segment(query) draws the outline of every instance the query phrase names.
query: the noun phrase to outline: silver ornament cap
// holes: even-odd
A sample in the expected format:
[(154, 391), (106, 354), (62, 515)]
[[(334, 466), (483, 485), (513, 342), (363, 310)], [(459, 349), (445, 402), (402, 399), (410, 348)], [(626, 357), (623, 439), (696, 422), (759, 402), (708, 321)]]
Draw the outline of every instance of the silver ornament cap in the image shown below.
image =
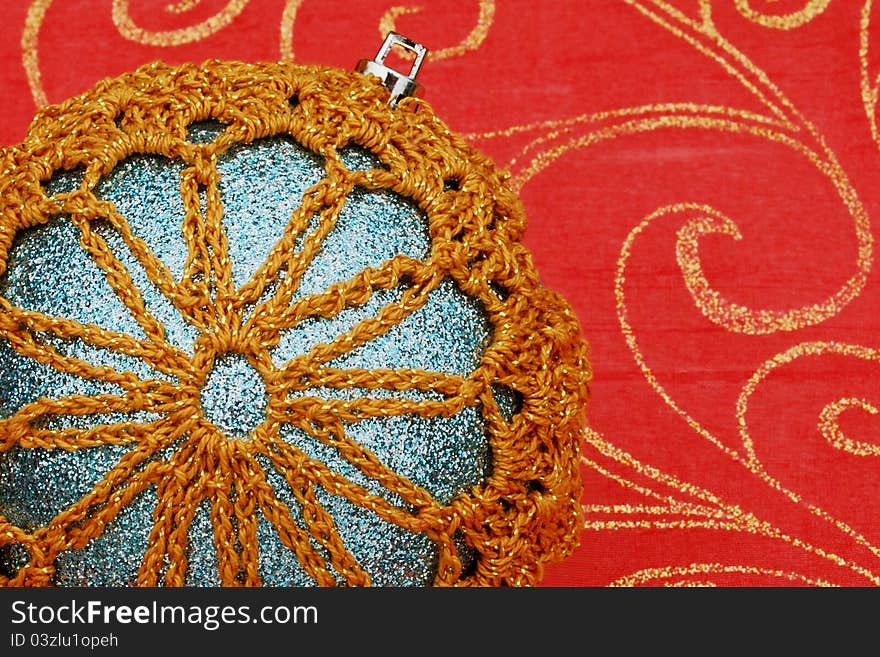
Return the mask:
[[(405, 97), (414, 96), (422, 86), (415, 79), (428, 52), (425, 46), (395, 32), (390, 32), (385, 39), (376, 56), (373, 60), (363, 59), (358, 62), (355, 70), (361, 73), (375, 76), (381, 79), (384, 85), (390, 92), (389, 104), (394, 108)], [(394, 46), (399, 46), (412, 53), (416, 56), (407, 75), (385, 65), (385, 61)]]

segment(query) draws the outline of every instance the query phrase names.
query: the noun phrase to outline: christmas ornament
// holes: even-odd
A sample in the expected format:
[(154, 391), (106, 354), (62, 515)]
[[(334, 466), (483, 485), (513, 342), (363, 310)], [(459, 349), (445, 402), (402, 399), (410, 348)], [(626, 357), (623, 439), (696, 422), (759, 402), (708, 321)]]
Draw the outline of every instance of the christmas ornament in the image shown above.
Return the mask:
[[(571, 309), (561, 297), (541, 285), (521, 238), (524, 211), (499, 170), (446, 127), (427, 103), (412, 96), (425, 49), (391, 33), (374, 61), (361, 61), (355, 73), (315, 66), (210, 61), (174, 67), (155, 62), (38, 113), (23, 143), (2, 152), (0, 200), (0, 584), (106, 586), (325, 585), (530, 585), (539, 582), (544, 565), (565, 558), (578, 540), (580, 483), (578, 459), (589, 372), (585, 344)], [(411, 51), (416, 59), (408, 76), (384, 66), (385, 58), (395, 44)]]

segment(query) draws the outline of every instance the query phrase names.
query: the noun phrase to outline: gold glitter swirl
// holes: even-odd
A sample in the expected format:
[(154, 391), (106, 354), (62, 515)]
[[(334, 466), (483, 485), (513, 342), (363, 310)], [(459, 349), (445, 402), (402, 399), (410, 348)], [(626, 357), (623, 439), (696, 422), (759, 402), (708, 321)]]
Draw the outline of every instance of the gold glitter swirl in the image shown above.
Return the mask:
[(880, 129), (878, 129), (877, 116), (878, 93), (880, 93), (880, 75), (872, 75), (869, 64), (870, 34), (870, 22), (873, 0), (865, 0), (860, 20), (860, 41), (859, 48), (860, 70), (860, 89), (863, 103), (869, 123), (873, 139), (876, 145), (880, 148)]
[(292, 42), (293, 42), (294, 28), (297, 14), (303, 0), (287, 0), (282, 15), (280, 26), (280, 61), (294, 61), (295, 59)]
[[(775, 116), (782, 121), (793, 131), (799, 131), (798, 118), (809, 125), (792, 104), (761, 69), (720, 34), (711, 19), (708, 5), (702, 5), (700, 20), (694, 20), (671, 5), (661, 0), (623, 0), (648, 19), (690, 45), (707, 58), (716, 62), (726, 72), (735, 79)], [(811, 134), (819, 135), (812, 129)]]
[[(575, 122), (554, 127), (534, 140), (522, 151), (539, 150), (528, 165), (514, 176), (521, 185), (565, 152), (620, 136), (664, 128), (697, 128), (750, 134), (787, 146), (802, 155), (832, 182), (843, 203), (855, 220), (859, 251), (856, 274), (831, 298), (793, 317), (804, 326), (831, 316), (841, 309), (840, 301), (847, 303), (860, 294), (870, 269), (873, 240), (867, 213), (844, 171), (822, 136), (760, 69), (722, 37), (712, 23), (708, 10), (702, 11), (700, 21), (692, 20), (664, 1), (624, 0), (654, 22), (692, 45), (700, 52), (717, 62), (768, 108), (772, 116), (757, 122), (729, 107), (724, 113), (703, 107), (688, 109), (679, 107), (652, 115), (647, 107), (641, 117), (620, 110), (610, 125), (592, 125), (582, 134), (571, 135)], [(880, 556), (880, 550), (853, 528), (800, 497), (767, 474), (753, 455), (744, 456), (728, 446), (681, 407), (665, 390), (648, 365), (640, 350), (633, 330), (628, 321), (624, 290), (625, 268), (635, 238), (655, 219), (677, 209), (699, 212), (698, 204), (680, 204), (658, 210), (631, 231), (622, 247), (615, 284), (615, 293), (621, 330), (638, 365), (654, 390), (696, 433), (715, 445), (727, 456), (763, 480), (766, 485), (834, 527), (875, 556)], [(697, 527), (740, 530), (727, 519), (671, 518), (638, 517), (598, 519), (585, 526), (596, 529), (617, 529), (635, 527), (682, 529)], [(867, 567), (772, 529), (768, 535), (823, 557), (838, 565), (852, 569), (877, 584), (880, 578)], [(751, 329), (760, 328), (762, 316), (754, 315)], [(722, 225), (719, 213), (714, 220)], [(777, 330), (787, 326), (779, 322)]]
[[(512, 172), (512, 186), (518, 190), (564, 154), (612, 139), (663, 129), (698, 129), (749, 135), (788, 147), (811, 163), (829, 181), (854, 221), (858, 250), (855, 272), (835, 294), (814, 305), (788, 311), (754, 311), (732, 305), (709, 291), (697, 257), (697, 239), (708, 232), (722, 232), (738, 240), (740, 233), (732, 221), (710, 206), (685, 203), (668, 206), (653, 213), (631, 231), (621, 250), (615, 283), (618, 317), (621, 329), (635, 361), (656, 393), (694, 431), (777, 492), (829, 524), (877, 557), (880, 551), (853, 528), (814, 505), (809, 504), (767, 474), (756, 460), (726, 445), (684, 409), (667, 393), (641, 354), (633, 327), (628, 322), (624, 289), (626, 265), (635, 240), (651, 222), (663, 216), (681, 214), (696, 218), (678, 232), (677, 257), (687, 286), (703, 314), (728, 330), (754, 335), (802, 328), (827, 320), (862, 293), (871, 267), (873, 242), (868, 214), (839, 162), (816, 127), (807, 120), (760, 68), (722, 36), (712, 20), (710, 0), (699, 0), (699, 18), (691, 18), (662, 0), (623, 0), (640, 13), (714, 61), (767, 109), (766, 115), (731, 107), (680, 103), (668, 103), (632, 107), (528, 124), (468, 135), (469, 139), (477, 141), (530, 133), (534, 136), (506, 166)], [(694, 528), (747, 532), (776, 539), (860, 574), (875, 585), (880, 584), (880, 577), (862, 564), (785, 533), (734, 505), (725, 504), (715, 495), (642, 464), (604, 441), (595, 431), (587, 429), (586, 441), (615, 463), (607, 467), (585, 456), (581, 462), (606, 478), (650, 498), (654, 503), (647, 505), (584, 506), (585, 530), (662, 529), (684, 530)], [(677, 490), (680, 495), (698, 497), (695, 503), (659, 493), (651, 483), (639, 483), (620, 473), (621, 467)]]
[(712, 18), (711, 14), (712, 8), (712, 0), (699, 0), (699, 13), (703, 29), (713, 29)]
[(614, 288), (618, 319), (622, 333), (635, 360), (649, 384), (667, 405), (686, 421), (693, 430), (717, 446), (732, 459), (740, 461), (741, 455), (736, 451), (726, 446), (689, 414), (670, 396), (651, 369), (640, 349), (635, 332), (629, 322), (625, 291), (627, 265), (637, 238), (657, 220), (667, 217), (696, 216), (678, 234), (677, 255), (686, 286), (691, 293), (698, 307), (708, 318), (729, 330), (752, 334), (767, 333), (774, 330), (799, 328), (827, 317), (822, 311), (826, 308), (833, 309), (835, 305), (827, 301), (814, 307), (779, 314), (755, 312), (726, 302), (714, 291), (709, 288), (701, 269), (696, 252), (696, 239), (699, 234), (705, 234), (710, 227), (716, 232), (724, 232), (736, 239), (741, 238), (735, 224), (715, 209), (703, 204), (681, 203), (657, 209), (630, 231), (622, 247), (618, 262)]
[[(736, 415), (744, 447), (751, 463), (757, 465), (759, 461), (755, 451), (753, 440), (749, 433), (746, 416), (750, 399), (760, 384), (779, 368), (802, 358), (835, 354), (880, 363), (880, 351), (864, 346), (835, 342), (808, 342), (796, 345), (766, 361), (751, 377), (742, 390), (737, 402)], [(844, 437), (837, 424), (837, 418), (843, 411), (855, 407), (859, 407), (872, 414), (877, 414), (877, 408), (865, 400), (852, 398), (845, 398), (826, 405), (820, 415), (818, 427), (825, 438), (835, 446), (848, 452), (864, 456), (880, 454), (880, 447), (850, 440)]]
[[(803, 346), (794, 348), (790, 353), (775, 357), (756, 373), (745, 387), (737, 405), (737, 415), (746, 452), (745, 457), (736, 450), (725, 445), (721, 440), (678, 404), (666, 390), (648, 364), (639, 347), (635, 332), (629, 323), (624, 289), (626, 268), (633, 244), (639, 235), (654, 221), (660, 217), (678, 214), (685, 211), (716, 212), (707, 206), (696, 204), (680, 204), (658, 210), (650, 215), (631, 231), (621, 250), (615, 282), (615, 293), (618, 317), (622, 332), (635, 361), (649, 384), (666, 404), (696, 433), (717, 447), (727, 456), (760, 477), (771, 488), (779, 491), (796, 503), (801, 503), (803, 499), (796, 493), (788, 489), (765, 472), (754, 452), (752, 442), (746, 430), (745, 417), (749, 397), (760, 382), (777, 365), (792, 359), (803, 349), (811, 349)], [(813, 504), (804, 504), (813, 514), (834, 526), (848, 536), (856, 543), (865, 547), (879, 557), (880, 550), (854, 529)], [(858, 353), (858, 347), (851, 353)]]
[(819, 429), (828, 442), (834, 447), (858, 456), (880, 456), (880, 445), (859, 441), (852, 440), (846, 437), (840, 429), (838, 423), (838, 417), (842, 412), (851, 408), (859, 408), (873, 415), (877, 415), (880, 411), (867, 400), (859, 398), (845, 398), (824, 406), (820, 416)]
[[(669, 104), (631, 108), (545, 125), (545, 132), (524, 147), (521, 155), (537, 150), (526, 165), (513, 173), (510, 184), (518, 190), (537, 174), (566, 153), (617, 137), (668, 128), (710, 130), (749, 134), (790, 147), (803, 156), (829, 180), (854, 221), (858, 248), (855, 272), (835, 293), (820, 302), (792, 310), (754, 310), (725, 301), (716, 291), (710, 289), (701, 268), (697, 254), (697, 233), (680, 233), (678, 253), (685, 279), (699, 309), (710, 320), (732, 331), (750, 334), (764, 334), (779, 331), (790, 331), (820, 323), (835, 315), (862, 293), (873, 260), (873, 239), (868, 214), (843, 169), (819, 132), (794, 106), (760, 69), (722, 37), (705, 12), (702, 21), (695, 21), (666, 3), (624, 0), (649, 18), (718, 62), (760, 100), (773, 115), (755, 120), (755, 115), (730, 108), (681, 104)], [(703, 228), (712, 231), (718, 228), (737, 239), (739, 234), (732, 222), (703, 223)], [(515, 157), (506, 167), (512, 170), (518, 161)]]
[[(667, 209), (675, 213), (693, 209), (702, 215), (692, 219), (677, 232), (676, 256), (687, 288), (701, 312), (709, 319), (730, 331), (755, 335), (771, 333), (778, 331), (792, 331), (822, 322), (835, 314), (859, 294), (864, 286), (871, 262), (860, 259), (856, 274), (849, 280), (832, 296), (820, 303), (789, 311), (765, 310), (754, 310), (725, 300), (717, 291), (712, 289), (703, 271), (699, 255), (699, 238), (709, 234), (725, 234), (736, 240), (743, 238), (735, 222), (709, 206), (691, 207), (684, 205)], [(870, 251), (863, 251), (861, 255), (869, 255)]]
[[(605, 140), (664, 128), (693, 129), (713, 129), (732, 132), (748, 132), (750, 127), (755, 135), (771, 138), (775, 132), (783, 132), (793, 127), (786, 121), (749, 111), (724, 106), (689, 103), (660, 103), (648, 105), (620, 108), (558, 120), (549, 120), (484, 132), (466, 134), (465, 137), (474, 141), (509, 137), (522, 133), (538, 133), (505, 167), (514, 173), (510, 183), (518, 191), (532, 178), (569, 151), (584, 148)], [(535, 153), (525, 164), (519, 164), (528, 154)]]
[[(727, 565), (716, 563), (695, 563), (685, 566), (672, 566), (643, 569), (612, 582), (609, 586), (614, 587), (631, 587), (648, 584), (659, 581), (691, 576), (720, 575), (734, 574), (760, 576), (789, 581), (801, 586), (822, 587), (832, 587), (836, 585), (824, 580), (809, 578), (797, 573), (751, 566), (733, 565)], [(666, 583), (665, 586), (716, 586), (714, 582), (704, 580), (690, 581), (675, 580)]]
[[(524, 147), (519, 155), (507, 163), (506, 167), (514, 172), (510, 183), (518, 191), (535, 176), (568, 152), (589, 147), (611, 139), (664, 129), (695, 129), (750, 134), (788, 145), (801, 152), (815, 163), (819, 160), (815, 153), (783, 131), (786, 124), (773, 118), (727, 107), (687, 104), (660, 104), (631, 108), (623, 108), (559, 122)], [(518, 166), (520, 158), (532, 151), (537, 151), (524, 166)], [(867, 213), (854, 204), (854, 211), (859, 213), (858, 218), (867, 221)], [(864, 238), (870, 239), (870, 232)]]
[[(230, 0), (224, 8), (214, 15), (195, 25), (175, 30), (159, 31), (151, 31), (143, 29), (134, 22), (129, 13), (129, 0), (114, 0), (112, 7), (112, 18), (119, 32), (124, 38), (141, 44), (164, 47), (176, 46), (201, 40), (215, 33), (230, 24), (243, 10), (250, 0)], [(181, 5), (189, 9), (195, 7), (199, 2), (188, 2), (178, 3), (176, 9), (182, 12)]]
[[(114, 0), (112, 8), (113, 21), (122, 36), (130, 40), (148, 45), (163, 46), (173, 46), (193, 42), (207, 37), (225, 27), (238, 16), (250, 0), (231, 0), (221, 11), (197, 25), (177, 30), (152, 32), (142, 29), (134, 23), (128, 12), (129, 0)], [(43, 85), (39, 62), (39, 33), (52, 0), (34, 0), (28, 8), (21, 40), (22, 61), (31, 94), (37, 107), (47, 105), (49, 101)], [(181, 0), (164, 7), (170, 13), (183, 13), (192, 9), (199, 5), (202, 0)], [(288, 4), (298, 5), (302, 0), (292, 0)], [(285, 25), (282, 21), (282, 32)]]
[(38, 107), (48, 104), (48, 100), (42, 82), (39, 61), (38, 47), (39, 33), (46, 13), (51, 4), (52, 0), (34, 0), (28, 9), (21, 40), (22, 56), (22, 63), (31, 93), (35, 103)]
[(166, 11), (170, 13), (184, 13), (193, 9), (201, 3), (201, 0), (180, 0), (177, 2), (171, 3), (166, 6)]
[(463, 134), (466, 138), (474, 140), (511, 137), (518, 134), (532, 132), (540, 132), (541, 136), (533, 141), (522, 150), (523, 155), (537, 145), (563, 134), (570, 134), (578, 124), (595, 124), (612, 119), (618, 119), (622, 117), (635, 117), (652, 114), (695, 114), (704, 113), (712, 115), (722, 115), (784, 129), (785, 124), (766, 116), (744, 110), (739, 110), (724, 106), (689, 103), (659, 103), (604, 111), (591, 114), (584, 114), (561, 120), (546, 120), (489, 131)]
[(789, 30), (797, 28), (811, 21), (824, 12), (832, 0), (809, 0), (802, 9), (786, 14), (769, 14), (754, 10), (751, 6), (749, 0), (735, 0), (736, 7), (741, 14), (748, 19), (764, 27), (782, 30)]
[[(736, 404), (736, 416), (742, 441), (747, 455), (747, 467), (769, 486), (784, 492), (795, 504), (802, 504), (813, 514), (834, 526), (858, 544), (866, 548), (876, 557), (880, 557), (880, 549), (847, 524), (835, 518), (819, 507), (804, 500), (801, 495), (785, 487), (765, 471), (756, 453), (753, 440), (749, 432), (746, 417), (750, 399), (760, 384), (776, 369), (806, 356), (820, 356), (826, 354), (836, 354), (880, 363), (880, 351), (863, 346), (834, 342), (809, 342), (796, 345), (766, 361), (751, 377), (742, 390)], [(850, 399), (843, 399), (826, 406), (819, 418), (819, 429), (827, 439), (829, 431), (835, 439), (835, 431), (839, 433), (836, 422), (837, 415), (845, 409), (857, 405), (870, 412), (874, 407), (859, 400), (855, 403)], [(858, 443), (849, 443), (855, 448)]]
[[(486, 37), (493, 22), (495, 10), (495, 0), (479, 0), (479, 13), (476, 24), (469, 34), (458, 44), (446, 48), (432, 49), (428, 54), (428, 58), (435, 60), (440, 60), (462, 55), (467, 52), (478, 49)], [(397, 31), (397, 18), (402, 15), (420, 12), (424, 8), (419, 6), (392, 6), (382, 17), (379, 24), (379, 31), (382, 38), (390, 32)], [(410, 57), (412, 53), (401, 53), (405, 57)]]
[[(731, 531), (765, 537), (788, 545), (857, 573), (875, 585), (880, 585), (880, 577), (868, 569), (835, 553), (786, 533), (777, 527), (706, 489), (689, 482), (683, 481), (635, 458), (630, 454), (608, 442), (599, 432), (587, 426), (585, 430), (585, 443), (596, 455), (591, 459), (586, 449), (581, 458), (582, 464), (624, 488), (659, 503), (648, 506), (638, 505), (597, 505), (583, 506), (584, 520), (583, 529), (595, 531), (616, 531), (638, 529), (660, 530), (678, 530), (705, 529), (716, 531)], [(865, 539), (841, 523), (835, 523), (836, 527), (849, 535), (858, 543), (870, 546)], [(810, 510), (832, 524), (834, 520), (815, 509)], [(610, 465), (604, 466), (598, 462), (598, 458), (610, 460)], [(643, 479), (644, 483), (638, 483), (633, 477)], [(765, 482), (770, 483), (769, 478), (764, 476)]]

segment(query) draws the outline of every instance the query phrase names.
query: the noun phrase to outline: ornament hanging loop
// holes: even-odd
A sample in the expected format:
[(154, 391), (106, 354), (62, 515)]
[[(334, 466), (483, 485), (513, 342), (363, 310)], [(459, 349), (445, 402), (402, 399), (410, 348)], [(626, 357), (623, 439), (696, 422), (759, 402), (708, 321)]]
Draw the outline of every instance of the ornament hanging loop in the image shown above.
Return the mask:
[[(361, 59), (358, 63), (355, 70), (360, 73), (372, 75), (380, 78), (383, 84), (390, 92), (389, 104), (395, 108), (400, 100), (406, 97), (413, 96), (421, 86), (415, 80), (425, 56), (428, 52), (426, 47), (395, 32), (390, 32), (386, 37), (374, 60)], [(391, 50), (395, 45), (399, 46), (413, 53), (415, 57), (408, 76), (383, 64)]]

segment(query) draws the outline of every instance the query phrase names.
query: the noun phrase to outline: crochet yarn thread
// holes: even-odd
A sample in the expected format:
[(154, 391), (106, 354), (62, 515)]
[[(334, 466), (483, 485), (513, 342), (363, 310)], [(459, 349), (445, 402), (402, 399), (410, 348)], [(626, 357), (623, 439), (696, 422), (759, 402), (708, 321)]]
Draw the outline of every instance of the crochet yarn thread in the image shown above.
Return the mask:
[[(211, 61), (198, 65), (151, 64), (38, 113), (24, 141), (0, 155), (0, 277), (6, 276), (15, 238), (62, 215), (139, 327), (141, 337), (26, 308), (0, 295), (0, 337), (18, 358), (31, 359), (61, 373), (115, 386), (123, 392), (38, 398), (0, 419), (0, 455), (11, 450), (126, 450), (88, 493), (38, 527), (23, 527), (0, 515), (0, 557), (16, 566), (0, 576), (0, 585), (52, 586), (59, 556), (86, 548), (146, 490), (155, 491), (152, 528), (133, 585), (186, 585), (189, 531), (199, 506), (207, 503), (219, 584), (262, 585), (257, 515), (269, 520), (289, 554), (316, 585), (370, 585), (371, 576), (348, 547), (323, 499), (334, 495), (410, 534), (425, 536), (436, 548), (434, 585), (519, 586), (539, 583), (545, 565), (565, 558), (577, 544), (580, 519), (579, 455), (590, 376), (587, 346), (571, 308), (558, 294), (542, 286), (521, 237), (526, 222), (520, 201), (505, 184), (505, 174), (448, 129), (424, 100), (407, 99), (391, 110), (385, 90), (372, 78), (325, 67)], [(307, 187), (276, 244), (251, 276), (239, 277), (223, 220), (218, 159), (237, 146), (283, 135), (322, 160), (323, 178)], [(441, 499), (391, 467), (353, 437), (349, 427), (369, 420), (395, 417), (448, 418), (477, 408), (486, 431), (490, 464), (485, 478), (449, 499)], [(401, 254), (322, 290), (301, 292), (297, 287), (356, 190), (392, 192), (416, 206), (427, 221), (430, 248), (423, 259)], [(479, 305), (492, 331), (475, 368), (463, 375), (414, 367), (344, 367), (345, 355), (396, 328), (442, 289), (453, 289)], [(150, 249), (117, 206), (94, 193), (97, 186), (133, 156), (156, 155), (181, 163), (180, 196), (185, 213), (178, 230), (188, 250), (178, 277)], [(105, 225), (119, 235), (152, 284), (182, 316), (196, 336), (192, 355), (174, 345), (161, 321), (150, 312), (128, 266), (108, 248)], [(242, 436), (228, 428), (210, 381), (225, 367), (266, 386), (253, 395), (262, 414)], [(317, 318), (325, 320), (372, 303), (376, 309), (342, 333), (279, 365), (271, 356), (286, 330)], [(162, 375), (151, 378), (88, 361), (57, 347), (61, 339), (141, 360)], [(357, 471), (359, 478), (347, 477), (286, 438), (290, 426), (328, 449)], [(58, 426), (50, 418), (95, 414), (118, 418), (104, 423)], [(365, 152), (372, 163), (364, 169), (347, 165), (344, 153), (353, 146)], [(194, 139), (192, 128), (210, 120), (219, 127), (208, 139)], [(78, 171), (77, 183), (59, 192), (49, 181)], [(273, 483), (280, 474), (296, 504), (286, 504)], [(518, 400), (515, 409), (503, 409), (498, 390), (510, 391)]]

